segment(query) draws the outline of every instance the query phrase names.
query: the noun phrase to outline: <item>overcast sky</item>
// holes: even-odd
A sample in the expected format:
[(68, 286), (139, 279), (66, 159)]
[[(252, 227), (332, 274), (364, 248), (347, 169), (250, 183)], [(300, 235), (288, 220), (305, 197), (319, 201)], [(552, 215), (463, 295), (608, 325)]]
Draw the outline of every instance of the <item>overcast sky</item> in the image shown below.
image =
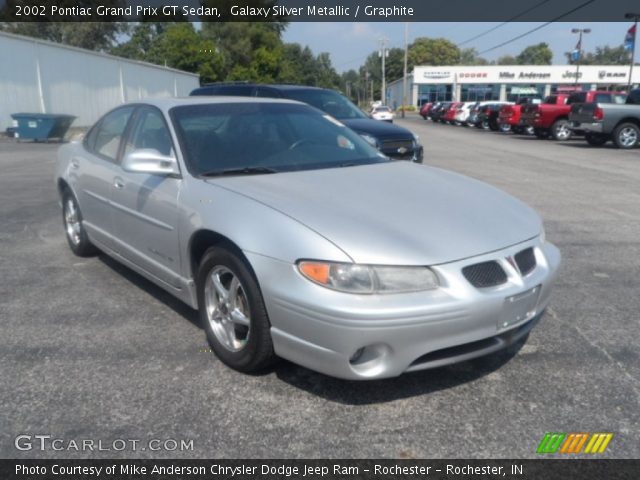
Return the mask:
[[(291, 22), (285, 32), (283, 40), (309, 46), (315, 53), (330, 52), (334, 67), (340, 72), (359, 67), (369, 53), (378, 48), (380, 37), (386, 37), (388, 46), (404, 48), (404, 23), (366, 23), (362, 22), (320, 23)], [(592, 32), (583, 38), (583, 50), (590, 51), (596, 46), (606, 45), (615, 46), (621, 45), (631, 22), (608, 23), (564, 23), (560, 22), (551, 24), (521, 39), (499, 48), (481, 55), (491, 61), (505, 54), (516, 55), (526, 46), (544, 41), (549, 43), (554, 53), (554, 64), (566, 64), (563, 52), (572, 50), (577, 42), (577, 35), (571, 33), (571, 28), (591, 28)], [(461, 43), (500, 24), (500, 22), (492, 23), (479, 23), (460, 22), (456, 23), (409, 23), (409, 42), (419, 36), (444, 37), (457, 44)], [(484, 36), (461, 46), (461, 48), (473, 47), (481, 52), (539, 26), (544, 23), (520, 23), (514, 22), (503, 26)], [(636, 62), (640, 56), (640, 51), (636, 56)]]

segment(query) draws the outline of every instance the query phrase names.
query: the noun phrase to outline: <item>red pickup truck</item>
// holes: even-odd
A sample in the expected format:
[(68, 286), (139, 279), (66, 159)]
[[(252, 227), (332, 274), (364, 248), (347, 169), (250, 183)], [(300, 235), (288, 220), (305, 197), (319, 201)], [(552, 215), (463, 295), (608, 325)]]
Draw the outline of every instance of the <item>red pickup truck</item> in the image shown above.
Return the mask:
[(545, 98), (544, 102), (538, 105), (526, 105), (522, 107), (521, 118), (522, 123), (533, 127), (535, 135), (539, 138), (544, 139), (550, 136), (556, 140), (567, 140), (571, 138), (573, 133), (570, 127), (568, 118), (571, 111), (571, 105), (577, 103), (589, 103), (593, 102), (604, 103), (614, 103), (621, 94), (619, 92), (603, 91), (583, 91), (569, 94), (562, 94), (552, 95)]
[(526, 104), (537, 104), (541, 102), (540, 98), (522, 98), (515, 104), (506, 104), (500, 108), (498, 123), (500, 131), (505, 132), (512, 131), (517, 134), (532, 133), (527, 131), (532, 128), (523, 124), (521, 118), (522, 107)]

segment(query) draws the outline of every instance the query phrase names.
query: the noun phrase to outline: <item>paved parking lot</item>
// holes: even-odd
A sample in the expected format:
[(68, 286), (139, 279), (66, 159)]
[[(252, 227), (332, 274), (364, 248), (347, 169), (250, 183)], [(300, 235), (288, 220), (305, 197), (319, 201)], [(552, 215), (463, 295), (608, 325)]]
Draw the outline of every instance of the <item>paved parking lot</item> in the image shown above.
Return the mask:
[[(564, 261), (549, 312), (522, 348), (451, 367), (363, 384), (336, 380), (285, 362), (261, 376), (246, 376), (227, 369), (210, 353), (194, 312), (137, 275), (106, 257), (78, 259), (69, 252), (63, 234), (53, 181), (55, 145), (0, 143), (0, 357), (3, 387), (0, 391), (0, 457), (242, 457), (402, 457), (531, 457), (545, 432), (614, 432), (606, 457), (637, 457), (640, 440), (640, 150), (590, 149), (581, 141), (558, 143), (458, 127), (435, 125), (414, 117), (399, 122), (419, 134), (426, 148), (426, 163), (482, 179), (515, 195), (535, 207), (545, 220), (548, 239), (560, 246)], [(13, 446), (17, 434), (47, 434), (67, 440), (94, 439), (110, 446), (113, 439), (193, 439), (193, 451), (19, 452)]]

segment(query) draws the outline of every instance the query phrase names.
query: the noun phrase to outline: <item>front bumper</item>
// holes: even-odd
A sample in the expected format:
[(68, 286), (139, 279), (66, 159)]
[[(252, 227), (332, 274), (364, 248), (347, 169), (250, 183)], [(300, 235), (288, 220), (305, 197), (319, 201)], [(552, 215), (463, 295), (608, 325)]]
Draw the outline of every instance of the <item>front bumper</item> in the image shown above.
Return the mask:
[[(275, 351), (279, 356), (324, 374), (347, 379), (368, 379), (394, 377), (406, 372), (438, 367), (487, 354), (505, 347), (527, 334), (539, 320), (549, 301), (551, 290), (560, 262), (560, 252), (550, 243), (540, 244), (538, 238), (497, 252), (433, 267), (441, 281), (442, 287), (431, 291), (391, 295), (356, 295), (337, 292), (315, 285), (302, 277), (294, 265), (249, 253), (248, 258), (260, 282), (272, 326), (271, 331)], [(497, 260), (507, 273), (508, 282), (493, 288), (476, 289), (462, 276), (461, 271), (465, 266), (491, 260)], [(522, 317), (505, 319), (506, 300), (531, 290), (536, 293), (535, 307)], [(537, 267), (523, 278), (505, 259), (530, 246), (534, 247)]]

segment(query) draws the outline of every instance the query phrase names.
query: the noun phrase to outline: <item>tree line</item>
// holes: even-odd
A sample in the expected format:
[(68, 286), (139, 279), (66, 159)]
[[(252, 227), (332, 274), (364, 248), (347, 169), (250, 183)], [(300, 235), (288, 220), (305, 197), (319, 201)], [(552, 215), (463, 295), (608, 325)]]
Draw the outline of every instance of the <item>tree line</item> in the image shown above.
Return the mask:
[[(0, 23), (0, 29), (11, 32), (161, 65), (199, 74), (203, 83), (219, 81), (249, 81), (269, 83), (292, 83), (338, 89), (363, 105), (369, 98), (380, 98), (382, 74), (380, 51), (375, 50), (370, 53), (359, 68), (338, 74), (332, 63), (329, 53), (314, 54), (309, 47), (283, 41), (282, 36), (287, 26), (285, 21), (261, 22), (202, 22), (200, 29), (187, 21), (165, 22), (142, 21), (134, 24), (123, 22), (64, 23), (60, 22)], [(554, 54), (546, 42), (527, 46), (516, 56), (504, 55), (493, 61), (481, 57), (475, 48), (461, 48), (445, 38), (418, 37), (408, 47), (408, 72), (416, 65), (551, 65)], [(597, 46), (594, 51), (581, 55), (580, 64), (627, 65), (631, 58), (623, 47)], [(403, 78), (404, 62), (404, 49), (391, 47), (385, 59), (386, 82)], [(573, 63), (571, 52), (564, 52), (568, 62)]]

